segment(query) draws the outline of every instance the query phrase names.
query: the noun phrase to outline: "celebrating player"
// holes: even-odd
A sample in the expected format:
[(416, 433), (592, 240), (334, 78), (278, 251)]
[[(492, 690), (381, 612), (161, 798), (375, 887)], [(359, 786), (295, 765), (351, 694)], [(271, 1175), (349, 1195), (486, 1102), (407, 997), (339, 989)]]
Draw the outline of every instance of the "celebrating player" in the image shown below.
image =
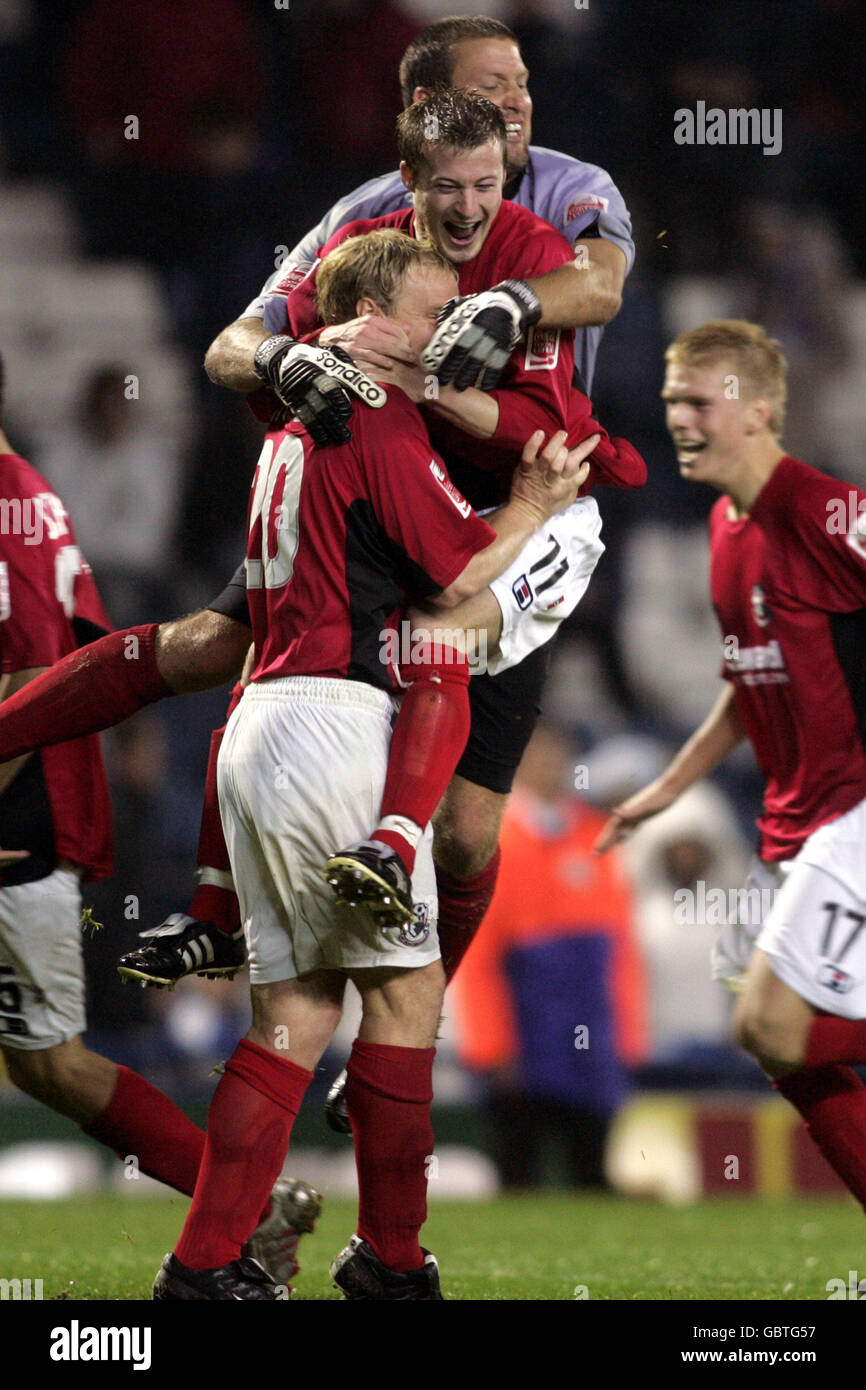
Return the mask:
[[(137, 1155), (140, 1169), (188, 1196), (193, 1192), (206, 1136), (168, 1098), (138, 1074), (89, 1050), (81, 1039), (86, 1026), (81, 938), (81, 878), (102, 879), (112, 873), (111, 815), (109, 794), (98, 738), (86, 736), (16, 759), (0, 767), (0, 842), (6, 851), (0, 874), (0, 1048), (12, 1083), (75, 1123), (121, 1156)], [(3, 364), (0, 358), (0, 664), (0, 702), (80, 645), (110, 628), (90, 570), (80, 551), (65, 507), (41, 475), (13, 451), (2, 427)], [(297, 1270), (295, 1255), (299, 1234), (311, 1229), (319, 1208), (319, 1194), (302, 1182), (280, 1182), (261, 1204), (249, 1252), (265, 1262), (278, 1283), (287, 1283)]]
[(681, 336), (669, 347), (663, 398), (682, 476), (723, 492), (710, 516), (711, 594), (724, 639), (723, 675), (728, 684), (712, 711), (659, 778), (616, 808), (597, 846), (603, 851), (648, 817), (664, 809), (748, 736), (766, 781), (757, 857), (748, 887), (767, 891), (773, 907), (763, 914), (764, 891), (745, 894), (738, 921), (722, 928), (713, 955), (714, 974), (739, 988), (734, 1027), (737, 1041), (756, 1058), (781, 1094), (803, 1115), (811, 1137), (861, 1205), (866, 1206), (866, 1089), (851, 1066), (866, 1064), (866, 745), (862, 708), (866, 676), (866, 494), (786, 455), (781, 443), (786, 389), (786, 360), (760, 327), (745, 321), (714, 321)]
[[(469, 743), (439, 814), (438, 851), (441, 932), (447, 973), (453, 973), (486, 909), (496, 880), (498, 827), (513, 775), (533, 725), (547, 658), (542, 646), (584, 591), (599, 551), (597, 508), (585, 497), (551, 529), (546, 526), (495, 589), (502, 615), (500, 664), (521, 664), (471, 682), (472, 728)], [(405, 177), (415, 185), (416, 217), (453, 263), (455, 255), (447, 230), (454, 204), (479, 203), (481, 227), (468, 250), (456, 252), (461, 287), (476, 289), (526, 265), (544, 269), (570, 260), (569, 247), (557, 233), (526, 210), (502, 201), (503, 159), (507, 137), (502, 117), (491, 102), (457, 93), (443, 93), (411, 108), (401, 119)], [(567, 333), (536, 360), (530, 347), (513, 354), (505, 389), (487, 395), (471, 388), (460, 396), (444, 387), (433, 407), (442, 414), (441, 437), (488, 470), (464, 468), (460, 478), (472, 502), (489, 505), (501, 499), (520, 442), (538, 425), (550, 432), (564, 420), (572, 427), (572, 442), (594, 428), (587, 398), (571, 386), (573, 343)], [(202, 830), (202, 883), (187, 918), (179, 914), (148, 936), (148, 944), (123, 962), (123, 969), (154, 982), (171, 982), (208, 961), (233, 963), (241, 946), (230, 939), (239, 922), (215, 809), (215, 737), (208, 791), (210, 811)], [(76, 699), (70, 686), (59, 692), (59, 677), (44, 694), (54, 735), (70, 720), (96, 718), (90, 692), (108, 679), (107, 704), (128, 713), (143, 697), (157, 698), (174, 679), (173, 669), (159, 664), (153, 629), (135, 630), (145, 662), (135, 671), (108, 642), (75, 668)], [(625, 442), (604, 439), (593, 454), (594, 477), (638, 486), (646, 476), (643, 462)], [(33, 739), (39, 717), (34, 698), (0, 718), (0, 747), (6, 756), (17, 737)], [(316, 326), (311, 275), (282, 301), (298, 333)], [(246, 611), (246, 591), (239, 581), (211, 606), (241, 624)], [(444, 765), (432, 744), (424, 754), (428, 793)], [(159, 632), (163, 651), (194, 626), (193, 619)], [(544, 567), (553, 553), (560, 572), (558, 589), (546, 593)], [(377, 220), (387, 226), (415, 227), (412, 211)], [(337, 244), (370, 223), (348, 225), (332, 239)], [(404, 806), (419, 835), (425, 819)], [(474, 433), (471, 439), (453, 427), (458, 418)], [(426, 133), (434, 120), (440, 138), (431, 141)], [(425, 777), (419, 772), (414, 785), (423, 790)]]
[[(393, 387), (383, 409), (360, 416), (350, 443), (318, 449), (300, 423), (269, 431), (251, 492), (247, 565), (263, 582), (249, 591), (256, 659), (249, 686), (230, 720), (218, 761), (220, 805), (245, 926), (251, 973), (253, 1025), (230, 1059), (210, 1109), (206, 1151), (189, 1216), (175, 1253), (166, 1257), (153, 1289), (159, 1299), (273, 1299), (271, 1282), (238, 1260), (262, 1200), (283, 1165), (293, 1123), (316, 1065), (340, 1018), (346, 977), (354, 980), (363, 1000), (362, 1024), (348, 1068), (347, 1102), (355, 1134), (360, 1203), (358, 1231), (331, 1270), (350, 1300), (441, 1299), (436, 1261), (417, 1241), (426, 1213), (426, 1160), (432, 1150), (431, 1073), (444, 981), (436, 932), (436, 899), (429, 831), (419, 850), (412, 883), (418, 911), (411, 925), (385, 927), (376, 917), (333, 901), (319, 868), (331, 845), (364, 833), (378, 812), (386, 774), (394, 686), (388, 666), (379, 657), (381, 634), (404, 610), (407, 594), (451, 604), (484, 589), (515, 557), (536, 528), (575, 497), (595, 435), (568, 458), (559, 435), (536, 465), (536, 447), (527, 447), (507, 504), (487, 523), (456, 492), (431, 445), (419, 412), (404, 393)], [(387, 231), (364, 238), (331, 265), (323, 291), (326, 302), (357, 304), (357, 284), (377, 276), (376, 303), (405, 329), (416, 352), (430, 339), (439, 307), (453, 288), (453, 270), (436, 250)]]
[[(501, 22), (482, 16), (456, 16), (433, 22), (408, 46), (399, 70), (404, 107), (447, 87), (478, 92), (500, 108), (507, 126), (507, 179), (504, 197), (530, 210), (554, 226), (572, 247), (572, 257), (560, 266), (489, 287), (455, 302), (428, 348), (429, 366), (443, 385), (453, 380), (462, 389), (484, 372), (486, 390), (495, 386), (514, 346), (530, 327), (578, 329), (576, 351), (577, 382), (589, 392), (603, 327), (619, 311), (623, 283), (634, 257), (629, 214), (621, 195), (603, 168), (530, 144), (532, 107), (527, 72), (514, 34)], [(261, 382), (254, 355), (265, 337), (284, 330), (285, 322), (271, 298), (274, 288), (290, 274), (300, 279), (314, 262), (319, 249), (346, 223), (385, 215), (409, 206), (410, 195), (398, 172), (373, 179), (340, 201), (294, 249), (240, 318), (218, 336), (205, 361), (213, 381), (236, 390), (251, 391)], [(353, 405), (339, 382), (346, 365), (315, 355), (315, 349), (286, 340), (281, 354), (267, 363), (268, 381), (285, 405), (299, 412), (316, 439), (343, 439)], [(323, 341), (348, 352), (368, 372), (388, 358), (411, 359), (397, 325), (361, 324)]]

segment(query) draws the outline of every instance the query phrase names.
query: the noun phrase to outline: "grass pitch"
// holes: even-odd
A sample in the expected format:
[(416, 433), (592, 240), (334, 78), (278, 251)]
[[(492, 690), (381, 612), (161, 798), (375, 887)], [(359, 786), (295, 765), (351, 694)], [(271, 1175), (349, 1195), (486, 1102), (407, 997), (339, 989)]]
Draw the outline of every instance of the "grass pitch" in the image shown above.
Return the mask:
[[(643, 1300), (828, 1300), (827, 1281), (857, 1270), (866, 1278), (866, 1230), (852, 1200), (831, 1198), (777, 1202), (723, 1198), (680, 1208), (621, 1198), (556, 1195), (544, 1192), (475, 1203), (434, 1201), (422, 1240), (439, 1258), (445, 1297), (457, 1300), (506, 1301)], [(42, 1278), (44, 1298), (104, 1301), (149, 1299), (151, 1284), (164, 1253), (174, 1245), (188, 1207), (185, 1199), (150, 1198), (135, 1200), (109, 1196), (57, 1202), (0, 1201), (0, 1278)], [(327, 1199), (315, 1233), (304, 1238), (294, 1301), (338, 1299), (327, 1266), (354, 1230), (355, 1206), (345, 1199)]]

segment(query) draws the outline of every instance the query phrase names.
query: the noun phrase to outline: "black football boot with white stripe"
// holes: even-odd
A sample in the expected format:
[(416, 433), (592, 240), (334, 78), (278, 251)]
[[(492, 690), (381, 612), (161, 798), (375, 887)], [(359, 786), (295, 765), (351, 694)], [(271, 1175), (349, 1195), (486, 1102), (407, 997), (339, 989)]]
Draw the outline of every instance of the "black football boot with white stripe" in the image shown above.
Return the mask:
[(242, 927), (234, 934), (223, 933), (212, 922), (196, 920), (183, 913), (173, 913), (159, 926), (139, 934), (146, 944), (121, 957), (117, 969), (122, 978), (141, 981), (143, 985), (173, 988), (179, 980), (195, 973), (208, 978), (231, 978), (244, 966), (246, 958)]
[(390, 846), (378, 841), (362, 841), (328, 858), (322, 873), (338, 900), (351, 906), (365, 905), (383, 926), (410, 924), (415, 921), (411, 878), (400, 856)]

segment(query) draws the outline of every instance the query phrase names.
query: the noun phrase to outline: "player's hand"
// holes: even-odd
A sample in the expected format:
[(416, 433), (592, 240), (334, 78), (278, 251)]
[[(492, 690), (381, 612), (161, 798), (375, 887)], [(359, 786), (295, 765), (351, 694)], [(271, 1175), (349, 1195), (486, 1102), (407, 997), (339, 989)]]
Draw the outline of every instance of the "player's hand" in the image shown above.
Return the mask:
[(0, 869), (6, 866), (30, 857), (30, 852), (25, 850), (13, 851), (0, 848)]
[(347, 424), (353, 411), (352, 391), (365, 404), (378, 408), (388, 399), (385, 391), (373, 381), (339, 348), (330, 350), (299, 343), (287, 336), (279, 335), (264, 339), (255, 353), (255, 370), (283, 404), (303, 423), (317, 445), (348, 443), (352, 436)]
[(436, 376), (442, 385), (453, 384), (458, 391), (477, 385), (482, 391), (491, 391), (497, 386), (513, 350), (527, 330), (540, 320), (542, 310), (540, 300), (528, 284), (519, 280), (507, 280), (485, 292), (448, 301), (441, 311), (437, 328), (421, 355), (421, 364)]
[(417, 359), (409, 344), (405, 330), (398, 324), (379, 315), (367, 314), (343, 324), (327, 326), (320, 334), (318, 340), (320, 347), (339, 348), (350, 355), (355, 363), (378, 380), (377, 370), (389, 369), (394, 361), (417, 367)]
[(574, 501), (590, 470), (589, 457), (600, 440), (600, 434), (591, 435), (569, 452), (566, 444), (567, 434), (564, 430), (556, 433), (544, 444), (544, 431), (538, 430), (529, 439), (523, 449), (520, 463), (513, 476), (510, 499), (532, 509), (539, 527)]
[(663, 779), (658, 778), (613, 809), (593, 848), (593, 854), (599, 856), (625, 839), (640, 823), (666, 809), (676, 800), (676, 792), (664, 783)]

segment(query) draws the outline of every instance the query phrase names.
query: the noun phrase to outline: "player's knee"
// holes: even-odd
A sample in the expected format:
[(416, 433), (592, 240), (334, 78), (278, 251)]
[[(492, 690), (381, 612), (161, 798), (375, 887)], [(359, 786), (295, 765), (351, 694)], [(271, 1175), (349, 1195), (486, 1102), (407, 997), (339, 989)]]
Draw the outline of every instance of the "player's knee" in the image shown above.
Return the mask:
[(734, 1021), (734, 1034), (736, 1042), (753, 1056), (772, 1076), (798, 1067), (802, 1064), (804, 1052), (804, 1042), (801, 1031), (791, 1021), (757, 1010), (745, 1008), (738, 1011)]
[(179, 620), (162, 624), (158, 631), (155, 650), (158, 669), (164, 680), (178, 693), (194, 693), (226, 683), (241, 671), (250, 643), (250, 630), (246, 625), (213, 610), (205, 609)]
[[(502, 812), (499, 804), (489, 804), (479, 801), (474, 805), (443, 805), (435, 821), (434, 855), (438, 865), (456, 879), (467, 879), (481, 873), (493, 857), (498, 843)], [(496, 798), (504, 803), (506, 798)]]
[(9, 1078), (16, 1087), (33, 1098), (53, 1108), (57, 1108), (58, 1099), (62, 1096), (68, 1084), (68, 1064), (62, 1048), (53, 1047), (39, 1050), (7, 1049), (3, 1051)]

